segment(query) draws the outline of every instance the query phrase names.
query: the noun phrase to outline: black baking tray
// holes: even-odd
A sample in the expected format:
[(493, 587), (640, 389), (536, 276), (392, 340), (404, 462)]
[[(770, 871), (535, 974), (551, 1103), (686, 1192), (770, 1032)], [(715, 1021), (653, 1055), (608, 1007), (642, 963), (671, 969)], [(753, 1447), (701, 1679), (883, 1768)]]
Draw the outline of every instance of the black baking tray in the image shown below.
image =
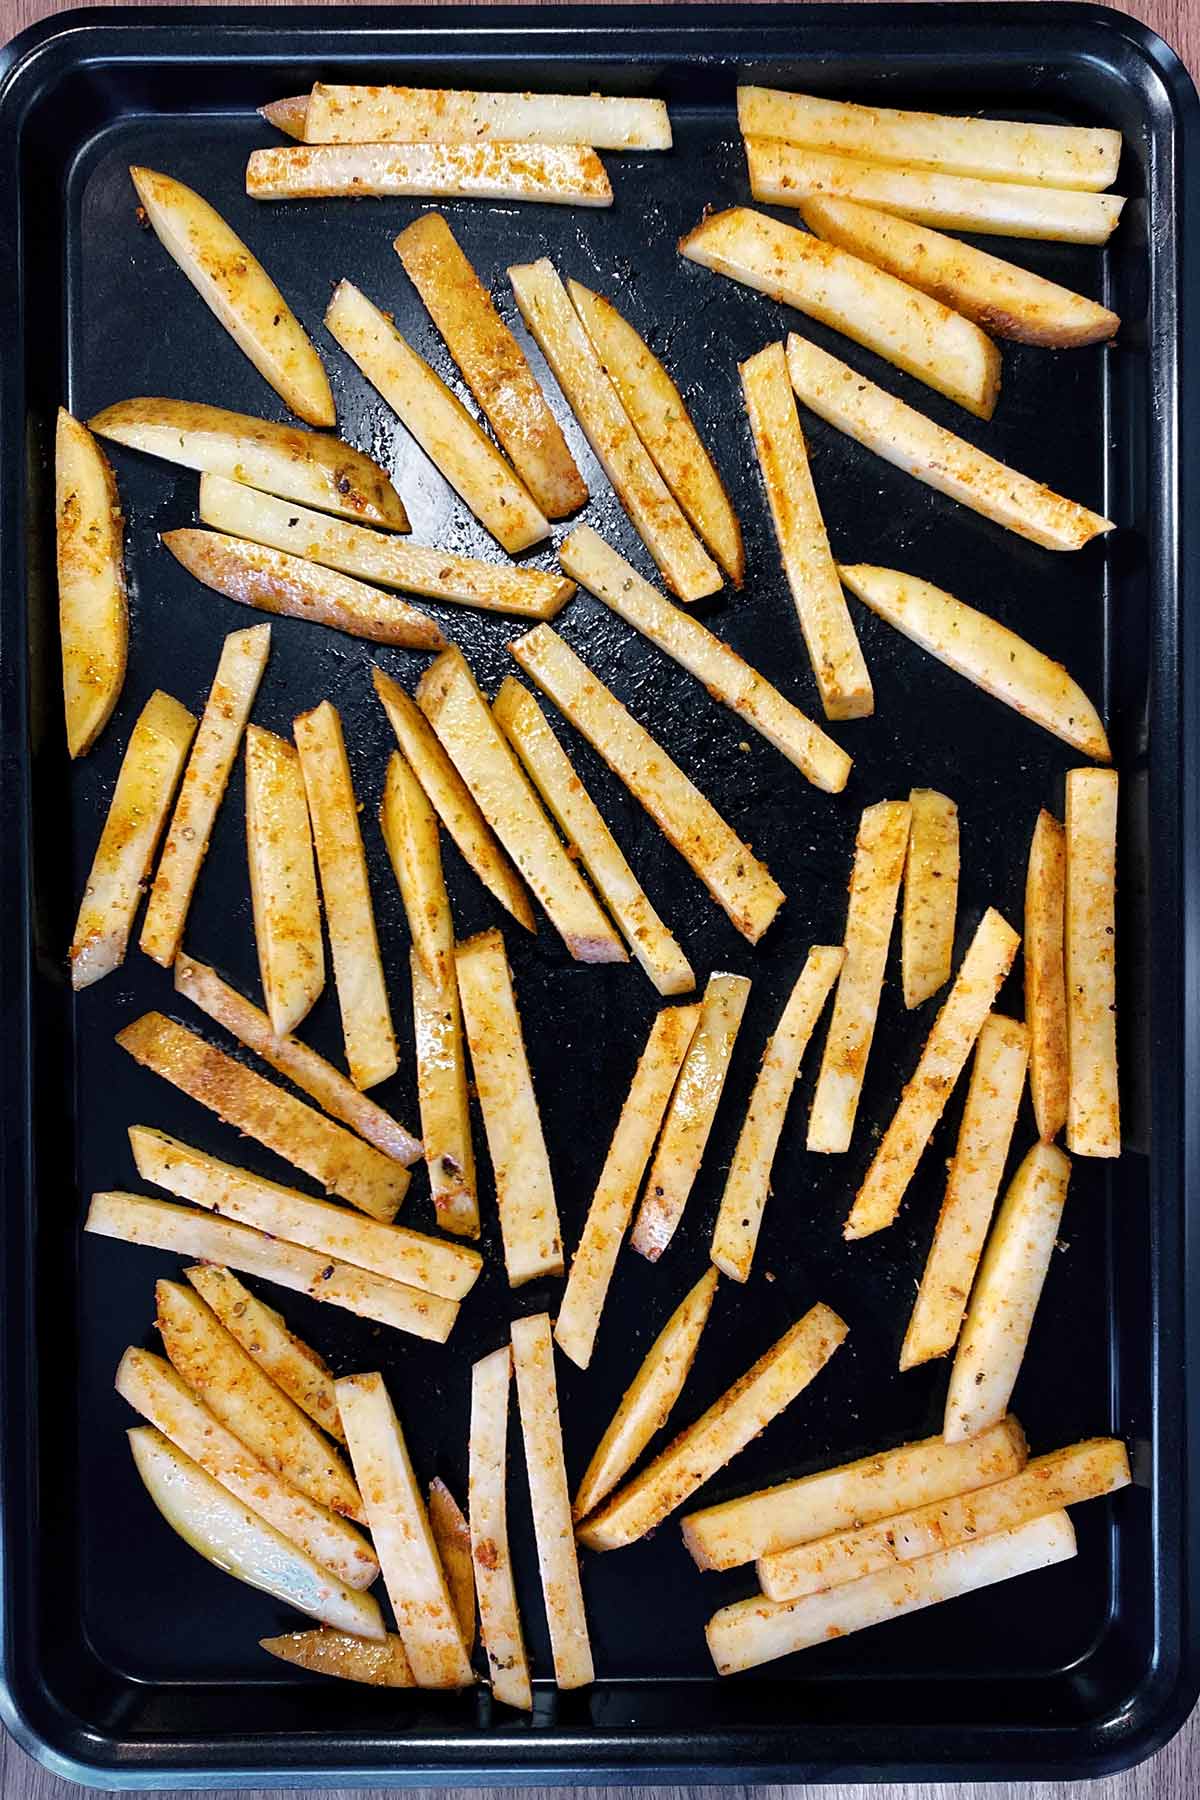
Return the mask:
[[(1, 667), (3, 750), (3, 1718), (22, 1744), (60, 1773), (114, 1787), (1090, 1776), (1135, 1762), (1174, 1732), (1197, 1694), (1196, 1388), (1200, 1378), (1197, 1224), (1197, 504), (1197, 96), (1172, 51), (1128, 17), (1090, 6), (814, 6), (530, 10), (84, 10), (44, 23), (10, 46), (0, 67)], [(164, 392), (281, 416), (280, 406), (136, 220), (127, 164), (145, 161), (200, 187), (262, 254), (323, 349), (347, 437), (392, 464), (420, 538), (488, 556), (496, 552), (319, 325), (332, 282), (348, 275), (390, 310), (444, 373), (448, 360), (389, 247), (419, 201), (252, 206), (241, 189), (246, 152), (274, 138), (253, 109), (321, 78), (656, 93), (670, 101), (677, 149), (667, 157), (610, 156), (612, 211), (452, 204), (454, 228), (511, 319), (505, 266), (540, 254), (617, 299), (681, 379), (745, 523), (749, 579), (709, 608), (714, 626), (810, 711), (817, 704), (749, 450), (735, 363), (798, 319), (677, 257), (674, 242), (703, 209), (749, 198), (733, 108), (738, 75), (849, 98), (1120, 127), (1128, 208), (1109, 251), (1023, 243), (1017, 259), (1106, 299), (1124, 319), (1114, 347), (1059, 354), (1006, 346), (1004, 396), (989, 426), (819, 328), (814, 337), (956, 429), (1120, 522), (1119, 532), (1070, 557), (1029, 546), (900, 475), (807, 415), (817, 484), (837, 555), (907, 567), (973, 599), (1063, 659), (1105, 708), (1121, 773), (1120, 1024), (1128, 1148), (1116, 1166), (1081, 1161), (1015, 1404), (1036, 1449), (1111, 1430), (1132, 1446), (1134, 1487), (1079, 1511), (1074, 1562), (721, 1684), (702, 1641), (706, 1615), (750, 1587), (747, 1572), (700, 1577), (675, 1529), (583, 1568), (599, 1677), (593, 1689), (561, 1696), (552, 1688), (517, 1438), (513, 1440), (515, 1554), (539, 1686), (531, 1720), (468, 1697), (378, 1693), (287, 1672), (256, 1649), (284, 1621), (272, 1603), (214, 1574), (166, 1531), (135, 1481), (111, 1376), (126, 1342), (150, 1342), (153, 1282), (175, 1259), (80, 1236), (89, 1192), (134, 1183), (124, 1126), (141, 1119), (287, 1176), (112, 1047), (117, 1026), (153, 1005), (187, 1018), (165, 975), (134, 951), (123, 971), (74, 1001), (63, 960), (79, 891), (131, 722), (154, 685), (200, 704), (223, 636), (247, 614), (196, 586), (158, 545), (158, 530), (192, 521), (196, 478), (124, 451), (113, 453), (128, 523), (134, 632), (120, 709), (92, 755), (72, 771), (63, 746), (55, 627), (50, 447), (57, 403), (83, 416), (125, 395)], [(838, 940), (860, 806), (932, 782), (958, 798), (964, 836), (959, 952), (988, 902), (1020, 921), (1025, 851), (1038, 806), (1058, 806), (1069, 752), (856, 610), (877, 693), (877, 717), (834, 729), (857, 761), (845, 796), (823, 796), (598, 603), (579, 597), (559, 624), (764, 855), (790, 900), (757, 952), (741, 941), (635, 804), (560, 720), (564, 741), (696, 967), (752, 973), (756, 984), (712, 1145), (680, 1238), (657, 1268), (623, 1256), (590, 1373), (558, 1363), (569, 1471), (576, 1479), (640, 1354), (705, 1262), (709, 1229), (758, 1051), (808, 943)], [(752, 1283), (722, 1290), (677, 1416), (692, 1418), (817, 1297), (845, 1315), (850, 1340), (813, 1388), (704, 1491), (710, 1500), (938, 1429), (945, 1365), (899, 1376), (895, 1361), (962, 1102), (955, 1097), (893, 1230), (849, 1248), (839, 1234), (846, 1206), (928, 1023), (905, 1013), (889, 979), (854, 1151), (835, 1162), (802, 1151), (815, 1050), (786, 1130)], [(536, 941), (505, 927), (571, 1247), (656, 997), (637, 970), (577, 967), (545, 925)], [(439, 1471), (464, 1492), (469, 1361), (504, 1339), (511, 1314), (555, 1306), (558, 1284), (507, 1290), (485, 1188), (487, 1271), (444, 1351), (289, 1298), (286, 1315), (341, 1371), (384, 1368), (425, 1478)], [(367, 678), (371, 646), (282, 619), (255, 715), (276, 730), (327, 694), (343, 709), (400, 1034), (409, 1040), (402, 911), (373, 819), (390, 739)], [(255, 979), (237, 776), (197, 892), (186, 942), (249, 990)], [(508, 669), (512, 622), (444, 608), (440, 616), (490, 688)], [(585, 514), (652, 572), (571, 421), (565, 426), (597, 496)], [(481, 889), (451, 850), (446, 859), (460, 932), (495, 921)], [(411, 1057), (379, 1098), (415, 1120)], [(331, 990), (310, 1023), (314, 1043), (339, 1054)], [(422, 659), (388, 650), (379, 659), (411, 687)], [(429, 1224), (420, 1182), (405, 1216)]]

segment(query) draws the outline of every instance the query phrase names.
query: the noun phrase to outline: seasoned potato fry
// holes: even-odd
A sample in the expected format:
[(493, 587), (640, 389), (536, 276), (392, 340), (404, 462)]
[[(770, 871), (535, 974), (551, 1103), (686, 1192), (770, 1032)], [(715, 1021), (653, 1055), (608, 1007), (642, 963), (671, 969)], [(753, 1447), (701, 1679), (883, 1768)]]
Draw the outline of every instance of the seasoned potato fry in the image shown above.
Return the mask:
[(528, 1711), (532, 1708), (532, 1689), (512, 1570), (507, 1527), (507, 1431), (511, 1366), (511, 1347), (505, 1345), (473, 1364), (469, 1445), (469, 1510), (472, 1557), (483, 1643), (487, 1654), (495, 1700)]
[(195, 887), (242, 735), (265, 669), (271, 642), (271, 626), (264, 624), (227, 635), (186, 767), (142, 923), (140, 948), (164, 967), (170, 967), (178, 953)]
[(547, 519), (562, 519), (586, 503), (589, 491), (521, 348), (440, 213), (426, 213), (409, 225), (392, 244), (506, 455)]
[(242, 241), (204, 198), (175, 179), (145, 167), (131, 167), (130, 174), (146, 215), (161, 243), (242, 351), (295, 414), (314, 426), (334, 426), (336, 414), (328, 380), (318, 354), (275, 283)]
[(1116, 1028), (1115, 933), (1116, 840), (1118, 812), (1118, 776), (1114, 770), (1071, 769), (1066, 778), (1066, 864), (1064, 927), (1069, 1083), (1066, 1140), (1069, 1150), (1078, 1155), (1114, 1157), (1120, 1154), (1121, 1137)]
[(815, 1305), (689, 1428), (577, 1529), (578, 1540), (591, 1549), (610, 1550), (633, 1542), (658, 1525), (739, 1452), (811, 1382), (843, 1342), (848, 1328), (827, 1305)]
[(350, 1376), (337, 1382), (337, 1397), (387, 1592), (417, 1686), (436, 1688), (462, 1688), (475, 1682), (428, 1518), (403, 1435), (381, 1375), (374, 1373)]
[(373, 1686), (407, 1688), (416, 1685), (401, 1637), (388, 1632), (380, 1641), (368, 1641), (351, 1633), (325, 1629), (300, 1631), (260, 1640), (260, 1647), (284, 1662), (321, 1674)]
[(990, 907), (981, 921), (926, 1042), (917, 1065), (874, 1156), (843, 1229), (847, 1240), (866, 1236), (891, 1225), (922, 1154), (1014, 960), (1021, 938), (996, 910)]
[(726, 1276), (743, 1283), (748, 1279), (770, 1186), (772, 1168), (802, 1057), (829, 992), (843, 967), (843, 947), (813, 946), (765, 1050), (721, 1200), (710, 1247), (711, 1260)]
[(744, 400), (783, 565), (826, 716), (834, 720), (862, 717), (874, 712), (873, 688), (834, 562), (812, 478), (804, 435), (798, 418), (782, 343), (768, 346), (740, 366)]
[(665, 102), (654, 98), (541, 94), (387, 87), (337, 86), (317, 82), (309, 99), (305, 133), (308, 143), (377, 142), (475, 144), (480, 142), (579, 145), (612, 150), (664, 150), (672, 147), (671, 129)]
[(431, 1533), (440, 1559), (467, 1656), (473, 1652), (476, 1632), (476, 1609), (472, 1551), (468, 1522), (442, 1478), (435, 1478), (429, 1485), (427, 1509)]
[(453, 966), (442, 984), (431, 983), (414, 943), (410, 953), (418, 1096), (423, 1141), (437, 1221), (442, 1228), (461, 1236), (478, 1237), (480, 1228), (474, 1152), (471, 1131), (467, 1065), (456, 973)]
[(70, 952), (72, 986), (78, 990), (93, 984), (122, 964), (137, 909), (196, 728), (196, 719), (186, 708), (160, 689), (151, 694), (132, 731), (80, 905)]
[(946, 985), (952, 969), (959, 872), (959, 837), (957, 805), (946, 796), (929, 788), (912, 789), (909, 798), (911, 817), (904, 883), (901, 934), (902, 982), (905, 1007), (913, 1009)]
[(1039, 813), (1030, 848), (1025, 894), (1024, 973), (1026, 1019), (1030, 1033), (1029, 1060), (1030, 1091), (1040, 1138), (1047, 1143), (1054, 1140), (1067, 1122), (1069, 1083), (1067, 1007), (1064, 950), (1066, 871), (1066, 837), (1063, 825), (1044, 809)]
[(609, 207), (613, 200), (608, 175), (593, 148), (579, 145), (540, 146), (535, 144), (363, 144), (341, 145), (296, 145), (252, 151), (246, 166), (246, 193), (256, 200), (278, 200), (341, 197), (425, 197), (534, 202), (587, 207)]
[(398, 750), (389, 758), (379, 823), (404, 904), (414, 947), (420, 956), (430, 982), (440, 988), (453, 974), (453, 928), (442, 868), (436, 815), (416, 775)]
[(56, 551), (65, 713), (69, 754), (75, 759), (89, 750), (111, 715), (125, 679), (129, 626), (123, 550), (123, 519), (111, 466), (89, 430), (60, 406), (58, 413), (55, 446)]
[[(282, 1316), (251, 1293), (229, 1269), (201, 1263), (185, 1269), (186, 1278), (255, 1362), (303, 1411), (341, 1444), (345, 1442), (336, 1403), (332, 1373), (317, 1352), (289, 1331)], [(130, 1128), (136, 1158), (135, 1134), (143, 1128)]]
[(1027, 1155), (1013, 1179), (1002, 1202), (979, 1269), (952, 1370), (947, 1397), (943, 1435), (948, 1444), (972, 1438), (1004, 1415), (1018, 1374), (1058, 1234), (1070, 1176), (1070, 1159), (1058, 1147), (1039, 1142)]
[(1118, 315), (1096, 302), (977, 247), (901, 217), (850, 201), (818, 196), (806, 200), (799, 209), (806, 225), (822, 239), (854, 254), (940, 302), (997, 337), (1054, 348), (1075, 347), (1108, 340), (1120, 326)]
[(245, 734), (245, 794), (247, 854), (259, 970), (271, 1031), (281, 1037), (292, 1031), (308, 1013), (324, 987), (325, 971), (321, 916), (307, 803), (298, 756), (293, 746), (265, 729), (248, 723)]
[(722, 575), (692, 531), (631, 422), (549, 258), (509, 268), (508, 273), (519, 310), (628, 515), (671, 589), (683, 600), (694, 600), (720, 590)]
[(584, 736), (650, 814), (669, 841), (687, 861), (738, 930), (755, 944), (772, 922), (785, 897), (767, 869), (678, 766), (550, 626), (542, 624), (508, 646), (520, 666)]
[(574, 1518), (583, 1519), (612, 1491), (652, 1438), (665, 1424), (692, 1367), (717, 1284), (718, 1270), (710, 1268), (687, 1294), (659, 1334), (625, 1394), (583, 1476), (572, 1507)]
[(1052, 550), (1077, 550), (1096, 536), (1114, 529), (1112, 522), (1023, 475), (940, 426), (815, 345), (791, 333), (787, 348), (789, 373), (798, 398), (818, 416), (910, 475), (1030, 541)]
[(902, 1371), (949, 1352), (956, 1342), (1001, 1183), (1024, 1086), (1030, 1035), (1022, 1022), (991, 1013), (980, 1030), (965, 1108), (939, 1217), (899, 1359)]
[[(268, 103), (258, 109), (259, 115), (272, 125), (296, 141), (305, 142), (305, 135), (309, 96), (304, 94)], [(288, 1641), (281, 1639), (273, 1642), (283, 1642)]]
[(632, 424), (684, 514), (735, 585), (740, 588), (744, 573), (744, 551), (739, 523), (718, 472), (697, 431), (676, 384), (633, 327), (607, 299), (571, 279), (567, 292)]

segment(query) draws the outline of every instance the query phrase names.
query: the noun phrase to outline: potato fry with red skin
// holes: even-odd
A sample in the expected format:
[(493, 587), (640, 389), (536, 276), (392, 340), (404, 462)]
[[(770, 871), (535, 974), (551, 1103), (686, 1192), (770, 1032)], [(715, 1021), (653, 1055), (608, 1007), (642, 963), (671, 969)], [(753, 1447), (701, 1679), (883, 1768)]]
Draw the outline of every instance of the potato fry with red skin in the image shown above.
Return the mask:
[(468, 1658), (473, 1651), (476, 1632), (476, 1609), (472, 1551), (468, 1522), (444, 1481), (439, 1476), (429, 1486), (427, 1508), (430, 1527), (446, 1579), (452, 1604)]

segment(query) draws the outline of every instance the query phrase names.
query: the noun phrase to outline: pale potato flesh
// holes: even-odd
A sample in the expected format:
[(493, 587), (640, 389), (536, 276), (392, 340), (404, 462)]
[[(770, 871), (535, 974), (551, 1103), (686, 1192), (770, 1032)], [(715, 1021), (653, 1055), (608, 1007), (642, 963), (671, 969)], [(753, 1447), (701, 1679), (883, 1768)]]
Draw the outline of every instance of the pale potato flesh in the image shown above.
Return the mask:
[[(253, 1295), (229, 1269), (201, 1263), (184, 1270), (187, 1279), (239, 1343), (267, 1374), (301, 1409), (339, 1443), (344, 1443), (331, 1372), (317, 1352), (292, 1333), (279, 1313)], [(130, 1140), (137, 1161), (138, 1137), (151, 1135), (139, 1127), (130, 1127)]]
[(612, 150), (663, 150), (672, 147), (671, 129), (665, 101), (642, 97), (518, 93), (316, 83), (309, 98), (305, 134), (309, 142), (496, 143), (510, 142), (592, 146)]
[(442, 867), (437, 818), (422, 786), (400, 751), (394, 751), (389, 759), (380, 811), (380, 828), (401, 894), (413, 944), (422, 961), (430, 983), (441, 988), (453, 975), (454, 930)]
[(480, 1228), (475, 1159), (471, 1131), (468, 1072), (456, 973), (453, 967), (442, 983), (432, 983), (414, 943), (410, 955), (418, 1098), (423, 1145), (437, 1222), (445, 1230), (461, 1236), (478, 1237)]
[(494, 1699), (529, 1712), (532, 1706), (532, 1689), (510, 1555), (507, 1525), (508, 1414), (511, 1379), (511, 1350), (507, 1344), (473, 1364), (469, 1440), (469, 1514), (472, 1556), (483, 1643), (487, 1654)]
[(350, 1633), (326, 1629), (290, 1633), (260, 1640), (260, 1647), (280, 1660), (316, 1673), (373, 1686), (410, 1689), (415, 1684), (402, 1639), (396, 1634), (387, 1632), (381, 1640), (367, 1640)]
[(88, 428), (59, 408), (55, 444), (56, 553), (65, 712), (69, 753), (74, 759), (90, 749), (115, 708), (125, 677), (129, 628), (123, 545), (123, 522), (115, 480), (107, 460)]
[(308, 1014), (324, 986), (325, 972), (321, 916), (307, 804), (297, 752), (286, 740), (251, 723), (245, 731), (245, 793), (247, 854), (255, 935), (261, 981), (271, 1029), (275, 1035), (287, 1035)]
[(1121, 1132), (1117, 1047), (1115, 937), (1116, 847), (1119, 779), (1115, 770), (1074, 769), (1066, 776), (1065, 966), (1069, 1076), (1066, 1140), (1069, 1150), (1078, 1155), (1114, 1157), (1120, 1154)]
[(476, 1632), (475, 1587), (469, 1525), (456, 1500), (440, 1476), (429, 1484), (427, 1508), (430, 1528), (443, 1570), (466, 1653), (470, 1656), (474, 1648)]
[(396, 144), (360, 143), (344, 145), (295, 145), (252, 151), (246, 166), (246, 193), (258, 201), (346, 197), (419, 197), (531, 202), (601, 208), (612, 205), (612, 192), (607, 173), (594, 150), (584, 145), (490, 144)]
[(909, 795), (911, 818), (905, 871), (901, 931), (902, 988), (906, 1009), (916, 1008), (946, 984), (952, 971), (959, 874), (959, 834), (957, 805), (945, 795), (929, 788), (914, 788)]
[(1067, 1122), (1070, 1085), (1065, 964), (1066, 835), (1063, 824), (1043, 809), (1039, 814), (1032, 837), (1025, 888), (1024, 969), (1026, 1018), (1030, 1033), (1029, 1072), (1030, 1092), (1041, 1140), (1052, 1142)]

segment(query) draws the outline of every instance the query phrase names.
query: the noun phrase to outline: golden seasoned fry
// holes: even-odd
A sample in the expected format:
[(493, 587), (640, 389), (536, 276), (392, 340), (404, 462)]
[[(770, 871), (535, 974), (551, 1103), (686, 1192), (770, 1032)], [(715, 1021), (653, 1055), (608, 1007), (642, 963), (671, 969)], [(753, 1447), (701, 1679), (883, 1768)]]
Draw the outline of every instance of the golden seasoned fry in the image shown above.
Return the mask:
[(252, 151), (246, 166), (246, 193), (256, 200), (279, 200), (342, 197), (426, 197), (535, 202), (605, 208), (612, 204), (612, 189), (602, 162), (590, 147), (578, 145), (541, 146), (534, 144), (362, 144), (342, 145), (296, 145)]
[[(201, 1263), (184, 1270), (187, 1279), (258, 1366), (307, 1414), (339, 1443), (345, 1442), (336, 1403), (332, 1373), (317, 1352), (289, 1331), (281, 1315), (250, 1292), (229, 1269)], [(138, 1137), (145, 1128), (131, 1127), (130, 1138), (137, 1161)]]
[[(260, 115), (269, 123), (296, 141), (303, 142), (305, 137), (309, 95), (303, 94), (271, 102), (257, 109)], [(282, 1643), (288, 1640), (280, 1639), (271, 1641)]]
[(469, 1658), (475, 1645), (476, 1621), (475, 1588), (470, 1532), (466, 1518), (443, 1480), (436, 1478), (430, 1483), (427, 1508), (431, 1533), (441, 1562), (466, 1653)]
[(665, 102), (654, 98), (424, 89), (395, 86), (337, 86), (317, 82), (307, 102), (306, 137), (308, 142), (507, 143), (590, 145), (598, 149), (662, 150), (671, 148), (671, 129)]
[(89, 430), (60, 406), (58, 413), (55, 446), (56, 551), (64, 698), (69, 753), (73, 759), (88, 752), (110, 717), (124, 684), (129, 630), (123, 547), (123, 520), (112, 468)]
[(365, 1640), (350, 1633), (325, 1629), (295, 1632), (260, 1640), (260, 1647), (284, 1662), (321, 1674), (373, 1686), (410, 1689), (415, 1683), (402, 1640), (397, 1634), (388, 1633), (379, 1641)]
[(1115, 906), (1118, 776), (1114, 770), (1071, 769), (1066, 778), (1066, 863), (1064, 929), (1069, 1081), (1066, 1139), (1069, 1150), (1078, 1155), (1114, 1157), (1120, 1154), (1121, 1138), (1116, 1031)]
[(418, 1095), (422, 1135), (436, 1217), (441, 1228), (461, 1236), (478, 1237), (480, 1228), (474, 1151), (471, 1132), (468, 1073), (456, 973), (454, 967), (440, 984), (431, 983), (414, 943), (410, 952)]
[(469, 1446), (469, 1507), (472, 1556), (482, 1635), (496, 1701), (528, 1711), (532, 1706), (532, 1691), (510, 1556), (507, 1525), (507, 1430), (511, 1365), (511, 1348), (507, 1344), (473, 1364)]
[(1067, 1122), (1069, 1085), (1067, 1006), (1064, 955), (1066, 868), (1066, 837), (1063, 825), (1043, 808), (1039, 815), (1031, 842), (1025, 892), (1024, 972), (1026, 1018), (1030, 1034), (1029, 1061), (1030, 1091), (1041, 1140), (1052, 1142)]
[(912, 789), (909, 799), (911, 817), (905, 874), (901, 935), (902, 981), (905, 1006), (911, 1010), (933, 995), (949, 980), (952, 968), (959, 871), (959, 838), (957, 805), (946, 796), (929, 788)]
[(403, 900), (413, 942), (431, 984), (440, 987), (453, 975), (453, 928), (441, 862), (437, 818), (420, 783), (400, 752), (390, 756), (380, 811), (380, 827)]
[(247, 854), (259, 970), (272, 1033), (286, 1036), (307, 1015), (325, 985), (324, 948), (308, 809), (298, 756), (291, 743), (251, 723), (245, 732), (245, 793)]

